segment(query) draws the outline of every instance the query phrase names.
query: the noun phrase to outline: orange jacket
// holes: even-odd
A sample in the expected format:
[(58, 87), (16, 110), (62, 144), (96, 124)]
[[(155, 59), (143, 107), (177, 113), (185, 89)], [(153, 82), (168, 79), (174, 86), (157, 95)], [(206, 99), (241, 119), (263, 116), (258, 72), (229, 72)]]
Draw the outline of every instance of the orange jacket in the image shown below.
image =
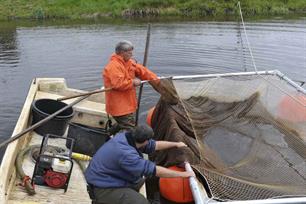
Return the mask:
[(133, 84), (133, 79), (136, 77), (142, 80), (148, 80), (157, 79), (156, 75), (148, 69), (140, 64), (135, 63), (131, 58), (129, 61), (125, 62), (122, 57), (116, 54), (113, 54), (110, 59), (109, 63), (105, 67), (102, 74), (104, 82), (104, 87), (107, 88), (111, 87), (112, 90), (105, 92), (106, 102), (106, 112), (113, 116), (120, 116), (136, 112), (137, 106), (136, 90)]

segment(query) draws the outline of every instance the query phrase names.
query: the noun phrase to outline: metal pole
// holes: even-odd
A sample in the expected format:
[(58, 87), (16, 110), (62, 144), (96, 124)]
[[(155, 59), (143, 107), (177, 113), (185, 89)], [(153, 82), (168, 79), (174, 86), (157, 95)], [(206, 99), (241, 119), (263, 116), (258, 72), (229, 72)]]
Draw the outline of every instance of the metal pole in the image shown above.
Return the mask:
[[(196, 177), (189, 177), (189, 182), (190, 186), (193, 196), (195, 203), (196, 204), (204, 204), (204, 202), (202, 198), (202, 197), (206, 195), (201, 194), (198, 184), (195, 178)], [(186, 171), (193, 171), (189, 163), (187, 162), (185, 162), (185, 167)]]
[(277, 70), (275, 71), (277, 76), (282, 79), (286, 81), (287, 83), (296, 88), (296, 89), (304, 94), (306, 94), (306, 90), (304, 89), (296, 83), (290, 79), (282, 73), (279, 71)]
[[(275, 70), (270, 70), (272, 71), (267, 71), (249, 72), (237, 72), (233, 73), (215, 74), (195, 75), (191, 75), (173, 76), (169, 76), (165, 77), (165, 76), (158, 77), (158, 79), (166, 79), (179, 80), (187, 79), (202, 78), (212, 78), (223, 77), (240, 76), (244, 76), (261, 75), (274, 75), (279, 71)], [(140, 82), (142, 83), (146, 83), (151, 81), (153, 80), (144, 80)]]
[(148, 57), (148, 53), (150, 41), (150, 36), (151, 24), (148, 24), (147, 31), (146, 41), (145, 50), (143, 62), (143, 65), (146, 66)]
[[(239, 76), (243, 76), (262, 75), (275, 75), (284, 80), (290, 85), (295, 88), (299, 91), (305, 94), (306, 94), (306, 90), (302, 87), (297, 84), (297, 83), (290, 79), (278, 70), (269, 70), (271, 71), (267, 71), (247, 72), (239, 72), (233, 73), (215, 74), (195, 75), (174, 76), (164, 77), (158, 77), (158, 79), (165, 79), (170, 78), (173, 80), (193, 79), (196, 78), (211, 78), (224, 77)], [(149, 80), (144, 80), (140, 82), (143, 83), (145, 83), (151, 81)]]
[(202, 78), (211, 78), (222, 77), (239, 76), (243, 76), (260, 75), (272, 75), (276, 74), (277, 70), (274, 70), (270, 71), (266, 71), (248, 72), (239, 72), (233, 73), (215, 74), (197, 75), (193, 75), (177, 76), (173, 76), (172, 79), (175, 80), (185, 79)]
[[(143, 62), (143, 66), (146, 66), (147, 62), (149, 46), (150, 38), (150, 34), (151, 26), (152, 25), (148, 24), (147, 32), (146, 43), (144, 57)], [(139, 89), (138, 100), (136, 112), (135, 125), (137, 126), (138, 123), (139, 113), (141, 99), (143, 87), (143, 84), (145, 83), (141, 83)]]
[[(203, 195), (200, 190), (197, 182), (195, 178), (190, 176), (189, 181), (195, 204), (211, 204), (220, 203), (239, 204), (305, 204), (306, 202), (306, 197), (300, 197), (284, 198), (280, 198), (257, 200), (246, 200), (230, 201), (222, 202), (216, 201), (207, 197), (205, 194)], [(186, 171), (193, 171), (189, 163), (187, 162), (186, 161), (185, 166)]]
[(220, 202), (212, 200), (209, 200), (206, 204), (225, 203), (224, 204), (228, 203), (229, 204), (305, 204), (306, 202), (306, 197), (297, 197), (295, 198), (282, 198), (272, 199), (256, 200), (252, 200), (234, 201)]

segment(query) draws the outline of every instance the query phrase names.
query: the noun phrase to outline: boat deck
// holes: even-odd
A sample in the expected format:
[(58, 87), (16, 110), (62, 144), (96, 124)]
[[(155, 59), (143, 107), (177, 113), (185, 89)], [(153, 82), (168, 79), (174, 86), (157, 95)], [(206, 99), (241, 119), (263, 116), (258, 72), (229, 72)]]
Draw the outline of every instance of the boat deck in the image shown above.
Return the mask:
[[(17, 178), (14, 185), (9, 198), (8, 203), (51, 203), (59, 203), (63, 204), (74, 203), (78, 203), (80, 204), (85, 203), (87, 204), (91, 202), (88, 194), (86, 188), (86, 182), (82, 171), (78, 164), (74, 161), (72, 172), (67, 191), (65, 193), (63, 189), (56, 189), (44, 186), (35, 185), (35, 190), (36, 194), (33, 196), (29, 196), (24, 187), (21, 185), (22, 181)], [(92, 118), (95, 114), (98, 117), (102, 117), (105, 113), (104, 108), (104, 104), (85, 100), (74, 106), (74, 111), (89, 114)], [(32, 177), (34, 169), (35, 164), (32, 159), (29, 152), (24, 158), (23, 169), (27, 176)], [(28, 135), (31, 139), (29, 145), (40, 145), (43, 137), (39, 135), (33, 131)], [(45, 92), (39, 91), (36, 94), (35, 99), (47, 98), (56, 99), (62, 97), (61, 95), (53, 94)], [(52, 145), (60, 146), (63, 140), (59, 139), (49, 139), (52, 140)], [(64, 102), (69, 103), (76, 99), (71, 99)], [(95, 122), (95, 126), (99, 126), (97, 120)], [(79, 121), (78, 116), (73, 119)], [(81, 119), (84, 119), (83, 114)], [(94, 123), (92, 121), (88, 123)], [(95, 120), (95, 118), (91, 119)]]
[[(82, 171), (77, 162), (73, 161), (74, 162), (72, 171), (67, 191), (65, 193), (63, 189), (56, 189), (45, 186), (35, 185), (35, 190), (36, 194), (32, 196), (29, 196), (25, 189), (25, 187), (21, 186), (22, 181), (17, 177), (12, 187), (8, 201), (9, 204), (33, 203), (50, 204), (55, 204), (59, 203), (64, 204), (72, 203), (85, 204), (91, 203), (86, 187), (86, 182)], [(100, 102), (90, 101), (85, 99), (73, 107), (76, 113), (71, 122), (75, 122), (94, 127), (104, 127), (106, 123), (107, 117), (105, 111), (105, 104)], [(24, 158), (23, 167), (24, 173), (32, 178), (35, 164), (29, 152)], [(42, 91), (36, 91), (35, 100), (44, 98), (55, 99), (63, 97), (63, 95), (59, 95), (55, 93), (50, 93)], [(31, 139), (28, 145), (40, 145), (42, 141), (43, 137), (32, 131), (27, 137), (31, 138)], [(49, 140), (53, 146), (61, 146), (63, 141), (62, 139), (55, 139), (53, 138)], [(140, 191), (143, 195), (146, 195), (145, 190), (145, 184)], [(77, 99), (70, 99), (63, 101), (68, 104)], [(84, 162), (84, 165), (88, 166), (88, 162)], [(67, 130), (64, 136), (64, 138), (67, 134)]]
[[(66, 193), (63, 189), (57, 189), (45, 186), (35, 184), (35, 190), (36, 194), (31, 196), (27, 192), (24, 186), (22, 186), (22, 181), (17, 174), (17, 170), (15, 163), (18, 153), (22, 151), (26, 148), (33, 145), (40, 147), (43, 137), (33, 131), (27, 132), (16, 140), (8, 145), (0, 167), (0, 203), (20, 204), (31, 203), (65, 204), (76, 203), (80, 204), (85, 203), (91, 203), (86, 187), (86, 182), (82, 170), (89, 163), (84, 161), (82, 167), (79, 166), (79, 162), (73, 161), (73, 168)], [(21, 133), (31, 126), (32, 117), (31, 110), (31, 106), (35, 100), (42, 99), (57, 99), (76, 95), (86, 93), (86, 91), (68, 88), (64, 79), (60, 78), (36, 78), (31, 82), (28, 94), (12, 135), (12, 137)], [(74, 105), (73, 108), (75, 113), (70, 122), (77, 123), (96, 128), (105, 128), (108, 119), (105, 109), (105, 104), (104, 93), (92, 95), (80, 102)], [(31, 151), (24, 155), (22, 165), (22, 169), (26, 175), (32, 178), (35, 165), (34, 159), (32, 157)], [(66, 148), (66, 140), (50, 138), (47, 144)], [(146, 190), (144, 184), (139, 192), (146, 197)], [(72, 98), (63, 102), (70, 104), (79, 98)], [(63, 137), (67, 136), (67, 130)]]

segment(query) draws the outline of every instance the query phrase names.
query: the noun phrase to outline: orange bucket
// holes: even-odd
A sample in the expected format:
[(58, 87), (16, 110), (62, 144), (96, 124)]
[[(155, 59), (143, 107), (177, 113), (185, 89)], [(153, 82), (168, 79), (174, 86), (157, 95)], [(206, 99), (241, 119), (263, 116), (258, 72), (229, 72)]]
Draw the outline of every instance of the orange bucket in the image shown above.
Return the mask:
[[(193, 201), (194, 200), (192, 194), (189, 183), (189, 178), (184, 178), (178, 177), (176, 178), (160, 178), (159, 183), (160, 194), (165, 198), (170, 201), (176, 202), (179, 203), (188, 203)], [(177, 171), (185, 171), (185, 169), (174, 166), (170, 167), (169, 168), (169, 169)]]
[(151, 127), (152, 127), (152, 118), (155, 108), (155, 106), (151, 108), (148, 112), (146, 120), (147, 124)]

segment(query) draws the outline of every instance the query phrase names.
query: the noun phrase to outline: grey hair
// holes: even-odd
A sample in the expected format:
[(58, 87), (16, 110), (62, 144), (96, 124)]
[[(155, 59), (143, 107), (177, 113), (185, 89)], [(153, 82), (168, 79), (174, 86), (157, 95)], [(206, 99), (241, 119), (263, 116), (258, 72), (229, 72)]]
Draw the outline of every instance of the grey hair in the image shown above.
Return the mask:
[(116, 55), (117, 54), (119, 54), (126, 51), (132, 50), (134, 49), (133, 45), (130, 41), (124, 40), (122, 41), (121, 41), (118, 43), (117, 44), (115, 48)]

